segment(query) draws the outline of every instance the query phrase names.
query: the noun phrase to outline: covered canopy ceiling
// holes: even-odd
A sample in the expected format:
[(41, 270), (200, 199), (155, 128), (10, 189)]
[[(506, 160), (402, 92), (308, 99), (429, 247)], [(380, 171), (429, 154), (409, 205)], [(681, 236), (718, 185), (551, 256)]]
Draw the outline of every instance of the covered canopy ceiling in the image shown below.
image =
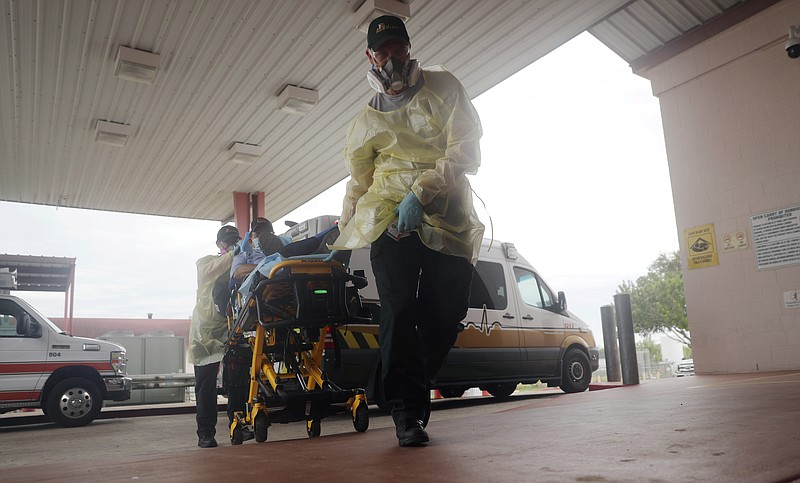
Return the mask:
[[(0, 51), (7, 54), (0, 64), (0, 200), (214, 220), (231, 219), (233, 211), (232, 192), (266, 192), (266, 216), (276, 220), (347, 176), (341, 153), (348, 122), (371, 96), (366, 80), (365, 34), (355, 29), (355, 14), (364, 0), (50, 0), (44, 1), (2, 0), (4, 18), (0, 22)], [(775, 1), (703, 0), (408, 0), (412, 17), (407, 23), (412, 40), (412, 54), (424, 65), (444, 64), (460, 79), (474, 98), (587, 29), (636, 68), (693, 32), (736, 11), (754, 11)], [(159, 54), (159, 68), (152, 84), (127, 81), (115, 75), (115, 61), (120, 45)], [(288, 84), (318, 91), (319, 103), (305, 116), (278, 111), (278, 96)], [(130, 137), (122, 148), (95, 141), (97, 120), (130, 125)], [(250, 166), (232, 162), (227, 152), (235, 142), (258, 145), (261, 154)]]
[(49, 291), (66, 292), (70, 288), (75, 265), (75, 258), (0, 254), (0, 269), (7, 269), (11, 272), (16, 272), (17, 289), (23, 291)]

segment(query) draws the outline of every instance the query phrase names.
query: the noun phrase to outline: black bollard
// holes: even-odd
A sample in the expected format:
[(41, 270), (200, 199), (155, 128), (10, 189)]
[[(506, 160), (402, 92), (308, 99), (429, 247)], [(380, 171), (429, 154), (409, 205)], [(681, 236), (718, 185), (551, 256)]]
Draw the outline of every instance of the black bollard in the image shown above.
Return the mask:
[(632, 312), (629, 294), (623, 293), (614, 296), (615, 308), (617, 324), (622, 375), (622, 380), (623, 384), (639, 384), (639, 378), (633, 325)]
[(604, 349), (607, 379), (610, 382), (621, 382), (620, 356), (617, 338), (616, 323), (613, 305), (605, 305), (601, 307), (601, 316), (604, 345)]

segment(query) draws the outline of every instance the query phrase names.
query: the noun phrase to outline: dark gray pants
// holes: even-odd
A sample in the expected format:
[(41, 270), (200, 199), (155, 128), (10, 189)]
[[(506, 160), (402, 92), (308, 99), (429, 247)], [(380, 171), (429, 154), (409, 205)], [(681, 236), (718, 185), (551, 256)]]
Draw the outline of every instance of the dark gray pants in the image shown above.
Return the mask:
[(461, 321), (466, 317), (473, 267), (465, 258), (441, 254), (424, 246), (417, 235), (413, 234), (396, 241), (384, 235), (372, 243), (370, 257), (381, 304), (379, 337), (381, 349), (383, 386), (386, 400), (392, 404), (395, 423), (411, 419), (423, 419), (430, 393), (430, 381), (435, 377), (457, 337)]
[(216, 385), (219, 368), (219, 362), (201, 366), (194, 366), (197, 432), (198, 437), (202, 437), (215, 436), (218, 410)]

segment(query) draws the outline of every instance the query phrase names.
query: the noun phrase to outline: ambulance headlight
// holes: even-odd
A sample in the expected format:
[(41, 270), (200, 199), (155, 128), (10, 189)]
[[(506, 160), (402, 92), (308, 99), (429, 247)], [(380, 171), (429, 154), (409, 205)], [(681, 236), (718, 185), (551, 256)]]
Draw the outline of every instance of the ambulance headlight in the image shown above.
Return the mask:
[(112, 367), (117, 375), (126, 375), (127, 365), (126, 351), (111, 351), (111, 363)]

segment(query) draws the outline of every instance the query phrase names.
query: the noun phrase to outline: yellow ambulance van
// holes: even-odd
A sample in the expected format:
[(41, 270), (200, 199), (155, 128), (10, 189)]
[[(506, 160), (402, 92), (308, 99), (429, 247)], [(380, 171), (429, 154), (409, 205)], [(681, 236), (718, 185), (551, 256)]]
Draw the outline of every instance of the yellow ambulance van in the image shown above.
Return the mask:
[[(469, 388), (477, 387), (499, 398), (510, 396), (519, 384), (528, 384), (540, 381), (569, 393), (586, 391), (591, 380), (591, 375), (598, 367), (598, 349), (589, 325), (567, 309), (566, 297), (563, 292), (555, 292), (526, 260), (518, 254), (513, 244), (484, 239), (475, 269), (467, 317), (461, 322), (462, 330), (441, 371), (437, 374), (433, 388), (438, 390), (443, 397), (459, 397)], [(368, 400), (383, 404), (380, 383), (380, 361), (378, 331), (380, 320), (379, 301), (369, 259), (369, 248), (352, 251), (350, 266), (351, 271), (363, 270), (369, 282), (368, 286), (360, 291), (362, 301), (372, 315), (371, 323), (342, 326), (334, 332), (329, 349), (325, 356), (325, 371), (340, 387), (366, 387)], [(335, 217), (323, 216), (295, 225), (284, 234), (299, 240), (323, 230), (331, 225)]]

